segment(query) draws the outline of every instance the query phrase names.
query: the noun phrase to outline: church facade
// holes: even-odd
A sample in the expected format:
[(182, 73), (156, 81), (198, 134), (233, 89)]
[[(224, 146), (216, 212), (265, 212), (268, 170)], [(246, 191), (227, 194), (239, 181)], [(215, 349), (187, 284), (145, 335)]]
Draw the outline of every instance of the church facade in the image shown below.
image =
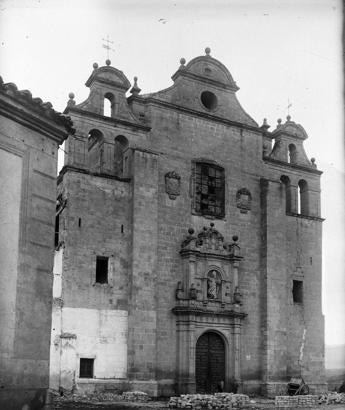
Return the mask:
[(321, 269), (322, 219), (320, 215), (320, 174), (314, 160), (307, 157), (302, 143), (308, 137), (302, 126), (292, 121), (290, 115), (271, 132), (265, 120), (260, 127), (243, 109), (235, 96), (238, 88), (228, 69), (211, 55), (207, 47), (204, 55), (193, 59), (187, 64), (183, 58), (169, 88), (142, 96), (135, 77), (133, 87), (122, 71), (111, 66), (109, 59), (102, 68), (95, 64), (86, 85), (90, 90), (89, 98), (77, 105), (72, 92), (65, 112), (71, 117), (76, 133), (67, 139), (65, 163), (58, 180), (50, 376), (51, 388), (87, 391), (113, 389), (142, 390), (156, 396), (195, 392), (238, 391), (271, 394), (284, 392), (290, 377), (302, 376), (312, 390), (324, 390), (324, 320), (321, 309)]

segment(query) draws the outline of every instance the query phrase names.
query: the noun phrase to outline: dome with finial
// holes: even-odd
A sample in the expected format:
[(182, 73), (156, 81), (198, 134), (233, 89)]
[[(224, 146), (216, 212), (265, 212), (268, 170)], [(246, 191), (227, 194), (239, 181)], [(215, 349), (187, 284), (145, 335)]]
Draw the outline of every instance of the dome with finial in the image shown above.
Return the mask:
[(291, 116), (287, 115), (285, 124), (284, 122), (283, 124), (281, 119), (278, 119), (278, 123), (277, 128), (273, 132), (274, 137), (277, 137), (279, 135), (284, 134), (295, 139), (299, 139), (304, 140), (308, 138), (308, 136), (306, 132), (303, 127), (299, 124), (298, 124), (291, 120)]
[(89, 79), (85, 82), (86, 86), (91, 87), (94, 82), (100, 82), (104, 84), (109, 83), (112, 87), (117, 86), (127, 91), (131, 85), (126, 77), (123, 72), (111, 66), (110, 58), (106, 60), (106, 65), (99, 67), (97, 63), (93, 63), (93, 71)]
[(215, 82), (219, 83), (222, 87), (235, 91), (239, 89), (236, 84), (227, 68), (219, 61), (212, 57), (211, 57), (210, 53), (211, 51), (209, 47), (205, 47), (205, 56), (200, 56), (193, 59), (186, 65), (186, 60), (183, 58), (180, 59), (180, 69), (171, 77), (174, 81), (181, 75), (193, 76), (201, 78), (206, 78)]

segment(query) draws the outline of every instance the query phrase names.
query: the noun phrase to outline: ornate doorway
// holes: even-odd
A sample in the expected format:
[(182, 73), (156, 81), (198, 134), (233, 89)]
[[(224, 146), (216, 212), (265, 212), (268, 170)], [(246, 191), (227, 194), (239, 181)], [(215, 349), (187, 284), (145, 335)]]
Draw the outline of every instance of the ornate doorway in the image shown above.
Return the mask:
[(196, 344), (196, 361), (195, 365), (196, 385), (196, 393), (214, 393), (223, 389), (225, 380), (225, 346), (221, 337), (216, 332), (205, 332), (198, 340)]

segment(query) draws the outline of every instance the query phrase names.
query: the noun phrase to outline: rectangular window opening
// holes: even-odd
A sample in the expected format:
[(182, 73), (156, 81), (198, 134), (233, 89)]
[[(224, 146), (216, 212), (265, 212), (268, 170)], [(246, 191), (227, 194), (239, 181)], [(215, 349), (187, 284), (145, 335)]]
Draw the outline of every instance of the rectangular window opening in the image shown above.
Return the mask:
[(294, 303), (298, 303), (302, 304), (303, 302), (303, 281), (295, 280), (293, 280), (293, 290), (292, 288), (293, 301)]
[(108, 257), (98, 256), (97, 255), (96, 262), (96, 283), (108, 283)]
[(80, 358), (80, 362), (79, 377), (82, 378), (93, 378), (94, 364), (94, 359), (84, 358)]
[(195, 172), (194, 176), (195, 180), (194, 205), (194, 210), (200, 214), (214, 216), (220, 218), (224, 216), (225, 212), (224, 204), (225, 200), (225, 186), (224, 169), (223, 169), (217, 165), (201, 163), (195, 163)]

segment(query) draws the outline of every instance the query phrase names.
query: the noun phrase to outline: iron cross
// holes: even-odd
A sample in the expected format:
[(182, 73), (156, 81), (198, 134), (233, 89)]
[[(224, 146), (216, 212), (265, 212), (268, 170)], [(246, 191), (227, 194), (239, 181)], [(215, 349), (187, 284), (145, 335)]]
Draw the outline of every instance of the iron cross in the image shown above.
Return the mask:
[(102, 47), (106, 49), (107, 51), (107, 59), (109, 59), (109, 52), (111, 51), (115, 51), (110, 45), (110, 44), (114, 44), (114, 42), (110, 40), (109, 41), (109, 36), (108, 34), (105, 40), (104, 38), (102, 39), (105, 43), (106, 41), (106, 44), (102, 44)]

